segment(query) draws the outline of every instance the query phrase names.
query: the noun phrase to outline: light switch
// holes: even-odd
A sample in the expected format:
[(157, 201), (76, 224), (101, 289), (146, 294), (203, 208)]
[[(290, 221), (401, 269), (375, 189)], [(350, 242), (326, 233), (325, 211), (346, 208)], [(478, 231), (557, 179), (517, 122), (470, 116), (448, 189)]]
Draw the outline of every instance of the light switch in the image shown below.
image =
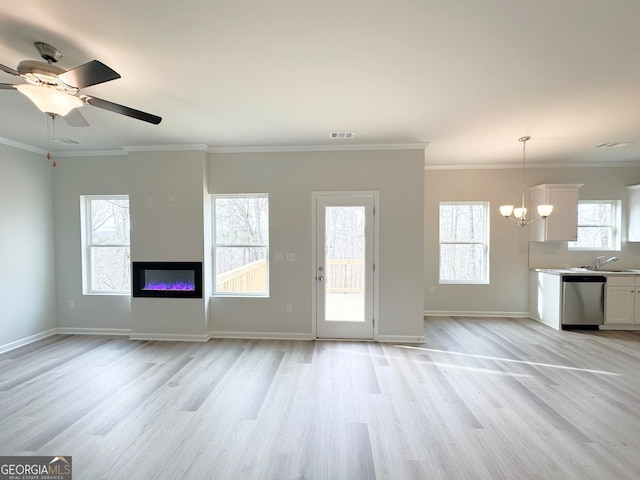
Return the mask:
[(152, 198), (148, 198), (146, 202), (148, 208), (149, 207), (153, 207), (153, 202)]
[(170, 199), (169, 197), (168, 203), (170, 207), (174, 207), (175, 205), (175, 200), (172, 196)]
[(286, 261), (289, 262), (295, 262), (295, 254), (293, 253), (288, 253), (290, 252), (286, 253)]
[(284, 254), (281, 252), (277, 252), (275, 253), (274, 254), (274, 262), (283, 262), (284, 260)]

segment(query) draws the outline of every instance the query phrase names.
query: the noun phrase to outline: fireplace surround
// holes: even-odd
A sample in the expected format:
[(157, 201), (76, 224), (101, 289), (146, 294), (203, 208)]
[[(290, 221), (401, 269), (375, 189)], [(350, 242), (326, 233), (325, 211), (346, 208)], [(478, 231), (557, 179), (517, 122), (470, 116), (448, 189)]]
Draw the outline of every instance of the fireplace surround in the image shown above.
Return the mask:
[(202, 298), (202, 262), (132, 262), (132, 297), (197, 298)]

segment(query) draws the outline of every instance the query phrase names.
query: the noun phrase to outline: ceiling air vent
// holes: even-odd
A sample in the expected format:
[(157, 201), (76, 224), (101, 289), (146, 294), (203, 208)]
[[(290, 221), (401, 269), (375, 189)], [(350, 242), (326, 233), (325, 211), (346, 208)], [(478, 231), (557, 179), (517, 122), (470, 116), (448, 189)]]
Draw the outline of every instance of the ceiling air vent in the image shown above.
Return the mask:
[(608, 148), (619, 147), (628, 146), (635, 142), (604, 142), (595, 145), (594, 144), (592, 148)]
[(335, 139), (350, 139), (354, 137), (354, 132), (330, 132), (330, 138)]
[(68, 138), (58, 138), (54, 140), (56, 144), (67, 145), (78, 145), (82, 144), (79, 141)]

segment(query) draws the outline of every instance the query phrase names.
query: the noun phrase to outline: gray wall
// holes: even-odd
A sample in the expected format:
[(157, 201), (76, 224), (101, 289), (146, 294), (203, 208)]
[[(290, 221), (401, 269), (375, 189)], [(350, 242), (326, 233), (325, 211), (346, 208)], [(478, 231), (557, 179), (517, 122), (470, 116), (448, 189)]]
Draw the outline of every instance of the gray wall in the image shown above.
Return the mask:
[[(58, 326), (69, 331), (86, 331), (138, 334), (160, 338), (164, 335), (187, 339), (199, 337), (206, 333), (247, 336), (258, 335), (307, 338), (312, 332), (311, 315), (311, 233), (312, 191), (379, 190), (380, 264), (379, 334), (388, 338), (422, 336), (422, 331), (423, 157), (422, 150), (382, 151), (206, 154), (202, 152), (131, 152), (126, 156), (61, 158), (55, 174), (55, 206), (58, 301)], [(134, 305), (128, 296), (97, 295), (83, 296), (81, 279), (80, 200), (82, 194), (130, 194), (132, 221), (132, 259), (140, 261), (203, 260), (205, 265), (205, 302), (193, 310), (189, 299), (134, 299)], [(271, 263), (271, 295), (268, 299), (209, 298), (211, 289), (211, 231), (209, 193), (265, 192), (270, 194), (271, 251), (296, 253), (296, 262)], [(286, 303), (294, 304), (294, 312), (286, 313)], [(168, 198), (175, 198), (175, 207), (168, 207)], [(153, 199), (153, 208), (146, 207), (148, 197)], [(74, 300), (74, 308), (69, 308), (69, 300)]]
[(0, 349), (11, 344), (17, 345), (22, 340), (43, 335), (56, 327), (55, 310), (53, 191), (53, 168), (43, 155), (0, 145), (0, 202), (2, 209), (0, 216)]
[[(216, 297), (211, 298), (211, 330), (221, 334), (233, 332), (279, 335), (284, 334), (304, 336), (311, 333), (313, 276), (312, 271), (312, 191), (379, 191), (380, 210), (377, 217), (379, 228), (379, 336), (391, 339), (395, 336), (412, 337), (422, 336), (422, 307), (423, 203), (423, 150), (405, 150), (401, 151), (373, 151), (211, 154), (209, 169), (209, 187), (211, 193), (268, 193), (270, 197), (270, 251), (295, 253), (296, 262), (271, 263), (270, 297), (248, 299)], [(293, 312), (286, 313), (286, 303), (293, 303)]]
[[(566, 242), (555, 242), (549, 243), (529, 242), (529, 227), (521, 228), (500, 216), (498, 206), (507, 203), (517, 203), (520, 197), (521, 169), (475, 169), (471, 170), (428, 170), (424, 172), (425, 189), (424, 298), (424, 312), (430, 314), (506, 315), (529, 316), (529, 267), (552, 267), (577, 266), (592, 263), (598, 252), (568, 252)], [(490, 285), (438, 285), (438, 209), (440, 201), (490, 201)], [(581, 200), (621, 200), (623, 211), (622, 252), (617, 253), (621, 261), (615, 266), (640, 268), (640, 244), (626, 242), (627, 185), (640, 183), (640, 167), (592, 167), (588, 168), (540, 168), (527, 170), (527, 186), (547, 183), (584, 183), (579, 194)], [(435, 287), (435, 294), (430, 294), (430, 287)]]
[[(206, 153), (201, 151), (182, 152), (132, 152), (129, 156), (129, 182), (131, 229), (131, 261), (153, 262), (158, 261), (176, 261), (203, 262), (205, 246), (205, 204), (209, 199), (205, 193), (203, 181), (206, 165)], [(135, 338), (178, 338), (186, 340), (207, 340), (207, 321), (205, 311), (206, 299), (144, 298), (132, 298), (132, 333)]]
[[(566, 242), (546, 243), (528, 242), (529, 232), (498, 216), (498, 205), (518, 201), (520, 169), (422, 170), (422, 151), (235, 153), (174, 152), (58, 158), (58, 167), (52, 168), (42, 155), (0, 145), (0, 195), (6, 208), (0, 219), (0, 347), (51, 332), (54, 328), (83, 331), (126, 333), (132, 329), (131, 299), (126, 296), (82, 295), (80, 239), (80, 194), (129, 194), (146, 202), (147, 195), (175, 198), (178, 206), (182, 195), (189, 197), (188, 207), (180, 212), (188, 217), (170, 222), (173, 228), (188, 222), (189, 243), (205, 263), (205, 311), (198, 307), (195, 333), (205, 332), (303, 336), (311, 332), (311, 191), (372, 190), (380, 191), (380, 303), (379, 334), (384, 337), (421, 335), (420, 313), (528, 315), (529, 266), (559, 267), (589, 264), (599, 252), (567, 252)], [(267, 192), (271, 201), (271, 252), (295, 252), (296, 262), (271, 263), (271, 296), (267, 299), (208, 298), (211, 291), (210, 253), (211, 237), (209, 193)], [(438, 203), (444, 201), (482, 200), (491, 202), (490, 285), (438, 285)], [(527, 182), (530, 186), (543, 183), (584, 183), (579, 198), (597, 200), (620, 199), (623, 206), (623, 228), (619, 267), (640, 268), (640, 243), (626, 242), (627, 185), (640, 184), (640, 168), (635, 167), (535, 168), (528, 171)], [(151, 179), (131, 161), (143, 161), (153, 172), (154, 158), (167, 167), (159, 169), (150, 191), (146, 190)], [(168, 327), (169, 333), (191, 333), (180, 328), (180, 318)], [(172, 259), (183, 258), (181, 248), (164, 251)], [(169, 221), (172, 212), (164, 212), (153, 225)], [(139, 259), (148, 259), (149, 252), (135, 247)], [(295, 311), (286, 314), (285, 304), (292, 303)]]
[[(127, 333), (131, 327), (131, 302), (129, 296), (113, 295), (83, 295), (82, 281), (80, 195), (125, 195), (129, 193), (128, 184), (128, 157), (124, 156), (113, 156), (63, 157), (58, 159), (58, 164), (54, 173), (55, 192), (54, 197), (56, 258), (57, 314), (57, 326), (62, 329), (72, 329), (77, 332), (86, 329), (98, 329), (106, 333)], [(74, 308), (70, 308), (69, 300), (74, 302)]]

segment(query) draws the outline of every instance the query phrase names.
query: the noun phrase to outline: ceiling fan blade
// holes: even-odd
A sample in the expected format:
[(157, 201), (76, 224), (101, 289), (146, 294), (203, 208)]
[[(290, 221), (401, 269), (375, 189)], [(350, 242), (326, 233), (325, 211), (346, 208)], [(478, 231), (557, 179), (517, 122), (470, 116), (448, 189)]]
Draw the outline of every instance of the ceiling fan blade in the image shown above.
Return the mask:
[(11, 68), (4, 65), (0, 64), (0, 70), (1, 70), (9, 74), (16, 76), (20, 76), (19, 72)]
[(88, 122), (77, 108), (71, 110), (68, 114), (63, 117), (67, 124), (72, 127), (85, 127), (89, 126)]
[(66, 72), (58, 76), (58, 79), (68, 86), (80, 89), (90, 86), (121, 78), (119, 74), (98, 60), (94, 60)]
[(161, 122), (162, 118), (158, 116), (121, 105), (95, 97), (85, 95), (81, 95), (80, 98), (85, 102), (95, 107), (103, 109), (140, 120), (157, 125)]
[(15, 86), (12, 84), (0, 83), (0, 89), (15, 89)]

